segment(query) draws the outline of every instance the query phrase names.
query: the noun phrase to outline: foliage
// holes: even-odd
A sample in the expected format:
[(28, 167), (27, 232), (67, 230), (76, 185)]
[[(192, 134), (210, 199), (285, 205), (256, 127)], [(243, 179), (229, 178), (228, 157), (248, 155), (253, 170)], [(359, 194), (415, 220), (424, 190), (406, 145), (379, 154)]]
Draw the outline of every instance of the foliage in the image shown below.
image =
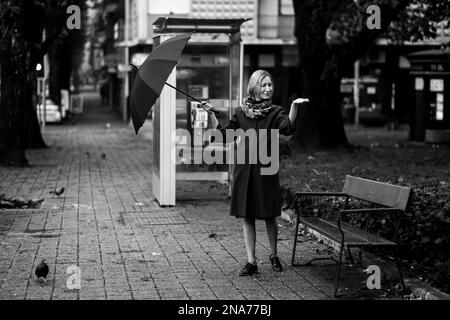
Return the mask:
[(8, 197), (3, 193), (1, 194), (0, 195), (0, 210), (3, 209), (13, 209), (20, 208), (25, 209), (32, 208), (30, 209), (36, 208), (40, 208), (40, 207), (44, 200), (44, 198), (38, 199), (30, 199), (16, 198)]
[(412, 0), (404, 10), (400, 12), (398, 16), (395, 20), (389, 27), (384, 36), (389, 39), (394, 43), (401, 43), (404, 41), (416, 42), (428, 39), (433, 39), (437, 37), (439, 29), (446, 28), (450, 28), (450, 4), (448, 1), (424, 0)]

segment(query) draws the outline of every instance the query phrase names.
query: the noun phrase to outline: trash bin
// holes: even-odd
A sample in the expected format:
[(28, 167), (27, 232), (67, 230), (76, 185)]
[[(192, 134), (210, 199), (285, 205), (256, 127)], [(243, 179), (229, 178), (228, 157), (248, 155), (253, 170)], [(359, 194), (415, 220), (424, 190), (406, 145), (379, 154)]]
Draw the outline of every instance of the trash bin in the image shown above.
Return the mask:
[(424, 141), (428, 143), (450, 143), (450, 49), (436, 49), (417, 52), (407, 55), (411, 65), (410, 74), (412, 82), (414, 86), (414, 102), (412, 106), (410, 123), (411, 125), (410, 140), (417, 141)]

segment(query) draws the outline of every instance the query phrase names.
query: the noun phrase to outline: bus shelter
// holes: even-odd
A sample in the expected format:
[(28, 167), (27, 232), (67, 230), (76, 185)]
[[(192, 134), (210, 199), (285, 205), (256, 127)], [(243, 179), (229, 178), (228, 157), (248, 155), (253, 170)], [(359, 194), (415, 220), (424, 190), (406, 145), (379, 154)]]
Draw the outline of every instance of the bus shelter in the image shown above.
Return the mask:
[[(176, 201), (176, 182), (181, 180), (216, 181), (227, 184), (230, 188), (232, 165), (227, 159), (228, 149), (234, 145), (212, 141), (210, 133), (211, 124), (207, 113), (201, 108), (198, 102), (166, 85), (153, 109), (153, 194), (161, 206), (174, 206)], [(242, 99), (243, 49), (240, 31), (241, 24), (250, 19), (200, 19), (160, 17), (153, 24), (154, 35), (153, 40), (154, 47), (180, 33), (193, 32), (192, 36), (179, 61), (166, 82), (200, 100), (209, 102), (216, 107), (218, 120), (222, 123), (229, 120)], [(212, 162), (205, 159), (205, 154), (212, 155), (216, 152), (222, 156), (223, 161)]]

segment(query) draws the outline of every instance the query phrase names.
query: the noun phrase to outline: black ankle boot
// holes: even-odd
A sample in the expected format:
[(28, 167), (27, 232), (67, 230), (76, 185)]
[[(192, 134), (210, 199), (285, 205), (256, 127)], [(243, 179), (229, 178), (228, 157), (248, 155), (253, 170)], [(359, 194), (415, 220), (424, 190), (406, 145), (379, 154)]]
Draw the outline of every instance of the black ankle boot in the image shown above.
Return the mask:
[(272, 268), (274, 271), (281, 272), (283, 268), (282, 267), (281, 263), (278, 257), (276, 256), (272, 256), (271, 254), (270, 259), (272, 266)]
[(258, 273), (258, 268), (256, 264), (247, 263), (242, 270), (239, 275), (240, 276), (250, 276), (254, 274)]

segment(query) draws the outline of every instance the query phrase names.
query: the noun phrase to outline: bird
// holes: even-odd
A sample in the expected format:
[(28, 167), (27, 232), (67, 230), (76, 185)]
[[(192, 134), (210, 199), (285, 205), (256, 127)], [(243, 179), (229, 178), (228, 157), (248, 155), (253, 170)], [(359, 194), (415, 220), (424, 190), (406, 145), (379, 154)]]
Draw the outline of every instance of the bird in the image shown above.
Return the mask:
[(44, 279), (44, 283), (46, 283), (46, 278), (49, 272), (49, 267), (46, 262), (46, 259), (42, 259), (42, 260), (38, 266), (36, 267), (35, 274), (37, 277), (39, 282), (40, 278), (42, 278)]
[(60, 196), (63, 192), (64, 194), (65, 188), (63, 187), (61, 188), (55, 189), (53, 192), (53, 190), (48, 193), (53, 194), (54, 194), (58, 196)]
[(106, 154), (104, 153), (101, 154), (102, 159), (105, 159), (106, 158)]

